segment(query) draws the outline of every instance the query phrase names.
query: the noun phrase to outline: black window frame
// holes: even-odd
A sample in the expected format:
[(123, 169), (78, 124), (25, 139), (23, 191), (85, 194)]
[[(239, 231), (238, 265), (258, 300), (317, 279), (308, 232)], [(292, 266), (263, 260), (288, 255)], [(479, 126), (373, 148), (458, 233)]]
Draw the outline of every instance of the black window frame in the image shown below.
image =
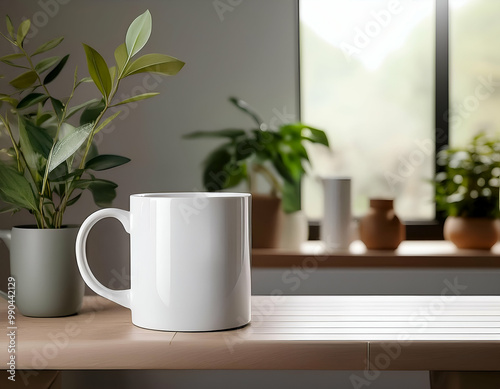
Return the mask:
[[(448, 146), (449, 142), (449, 29), (449, 0), (435, 0), (435, 87), (434, 100), (435, 156), (435, 173), (442, 169), (437, 163), (437, 154), (443, 148)], [(443, 240), (443, 224), (446, 215), (436, 210), (435, 216), (434, 220), (426, 221), (406, 221), (406, 240)], [(296, 0), (297, 10), (298, 73), (298, 103), (299, 118), (301, 118), (301, 111), (302, 107), (301, 100), (300, 43), (300, 0)], [(316, 221), (310, 221), (309, 226), (309, 239), (315, 240), (319, 239), (319, 234), (320, 222)]]

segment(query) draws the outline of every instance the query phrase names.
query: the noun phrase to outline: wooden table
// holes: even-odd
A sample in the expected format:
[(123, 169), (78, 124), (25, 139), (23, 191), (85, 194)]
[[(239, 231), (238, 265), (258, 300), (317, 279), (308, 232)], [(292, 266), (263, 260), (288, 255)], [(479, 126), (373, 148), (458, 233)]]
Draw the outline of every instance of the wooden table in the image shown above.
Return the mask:
[[(452, 371), (500, 371), (500, 296), (456, 296), (452, 289), (443, 296), (252, 296), (252, 323), (238, 330), (203, 333), (160, 332), (138, 328), (131, 323), (130, 311), (99, 297), (85, 297), (84, 307), (79, 315), (61, 318), (29, 318), (16, 314), (16, 368), (28, 370), (103, 369), (301, 369), (324, 370), (409, 370)], [(8, 360), (6, 336), (0, 338), (0, 364), (5, 367)], [(0, 322), (3, 329), (8, 330), (6, 301), (0, 300)]]

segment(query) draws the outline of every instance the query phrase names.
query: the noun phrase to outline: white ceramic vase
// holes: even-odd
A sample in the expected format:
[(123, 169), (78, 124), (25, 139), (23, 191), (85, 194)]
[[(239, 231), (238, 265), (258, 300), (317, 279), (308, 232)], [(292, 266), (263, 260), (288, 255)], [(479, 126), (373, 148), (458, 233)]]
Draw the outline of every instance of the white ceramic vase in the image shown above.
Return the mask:
[(324, 243), (327, 250), (343, 250), (348, 249), (351, 242), (352, 234), (351, 197), (351, 179), (347, 177), (333, 177), (322, 179), (324, 191), (324, 215), (321, 225), (321, 239)]
[(308, 240), (309, 230), (307, 217), (303, 211), (298, 211), (291, 213), (284, 213), (282, 216), (282, 230), (279, 248), (294, 251), (299, 251), (302, 244)]

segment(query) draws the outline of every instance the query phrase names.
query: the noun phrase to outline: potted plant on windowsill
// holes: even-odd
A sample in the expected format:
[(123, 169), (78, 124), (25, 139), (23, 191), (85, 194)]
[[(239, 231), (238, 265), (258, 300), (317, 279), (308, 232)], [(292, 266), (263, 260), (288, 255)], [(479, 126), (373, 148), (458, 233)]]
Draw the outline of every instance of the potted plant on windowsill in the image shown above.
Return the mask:
[[(33, 50), (24, 46), (25, 38), (30, 29), (30, 20), (24, 20), (16, 30), (10, 18), (6, 17), (7, 32), (1, 36), (14, 48), (14, 53), (0, 58), (3, 64), (21, 73), (9, 80), (10, 87), (3, 86), (5, 93), (0, 94), (0, 129), (11, 144), (0, 151), (0, 200), (8, 205), (2, 212), (15, 212), (26, 208), (34, 217), (37, 225), (28, 227), (15, 227), (10, 231), (1, 231), (0, 236), (11, 249), (11, 272), (17, 283), (16, 306), (25, 315), (43, 317), (71, 315), (78, 311), (82, 301), (84, 286), (77, 269), (74, 250), (77, 227), (63, 225), (63, 216), (67, 208), (77, 202), (85, 190), (90, 190), (97, 206), (109, 206), (116, 195), (116, 183), (96, 177), (97, 172), (126, 164), (130, 159), (121, 156), (98, 154), (93, 142), (94, 136), (122, 112), (109, 113), (110, 108), (153, 97), (159, 93), (145, 93), (120, 101), (115, 96), (123, 79), (136, 74), (150, 72), (166, 75), (175, 75), (185, 64), (175, 58), (160, 54), (149, 54), (134, 58), (147, 42), (151, 33), (152, 23), (151, 15), (148, 10), (131, 22), (124, 42), (114, 51), (115, 65), (109, 68), (103, 57), (93, 48), (83, 44), (90, 76), (80, 79), (75, 68), (72, 85), (68, 85), (66, 98), (59, 98), (52, 93), (52, 85), (66, 65), (69, 55), (47, 57), (47, 53), (59, 45), (64, 38), (53, 39)], [(100, 97), (75, 106), (72, 100), (83, 83), (94, 83), (100, 93)]]
[[(229, 129), (206, 131), (198, 131), (187, 134), (184, 138), (220, 138), (225, 141), (209, 154), (204, 163), (203, 176), (203, 185), (209, 191), (223, 190), (234, 187), (242, 182), (246, 182), (248, 189), (252, 194), (252, 239), (254, 248), (268, 248), (278, 246), (280, 237), (280, 206), (286, 215), (293, 215), (301, 210), (301, 180), (305, 172), (304, 163), (310, 161), (303, 142), (319, 143), (329, 148), (329, 144), (326, 134), (322, 131), (299, 122), (281, 125), (277, 130), (270, 129), (259, 116), (245, 101), (232, 97), (228, 100), (239, 109), (248, 115), (257, 126), (251, 130)], [(256, 182), (257, 175), (262, 177), (269, 183), (270, 193), (266, 195), (257, 193)]]
[(473, 138), (472, 143), (464, 147), (451, 148), (440, 151), (437, 157), (438, 165), (442, 167), (442, 171), (438, 172), (435, 179), (436, 193), (436, 210), (441, 211), (447, 215), (444, 226), (444, 235), (446, 239), (452, 241), (458, 248), (471, 249), (490, 249), (499, 239), (498, 220), (500, 216), (499, 203), (500, 171), (500, 142), (482, 133)]

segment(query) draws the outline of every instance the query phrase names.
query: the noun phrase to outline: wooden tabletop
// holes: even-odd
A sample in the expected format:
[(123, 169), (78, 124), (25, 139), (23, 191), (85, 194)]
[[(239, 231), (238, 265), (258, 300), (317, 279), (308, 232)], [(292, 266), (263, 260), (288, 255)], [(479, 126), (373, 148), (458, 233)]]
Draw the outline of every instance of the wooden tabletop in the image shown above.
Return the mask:
[[(130, 311), (99, 297), (85, 297), (84, 307), (79, 315), (62, 318), (29, 318), (16, 314), (16, 351), (17, 369), (284, 369), (351, 370), (375, 369), (392, 370), (500, 370), (500, 296), (456, 296), (450, 292), (445, 296), (252, 296), (252, 323), (238, 330), (203, 333), (189, 333), (152, 331), (136, 327), (131, 323)], [(8, 359), (6, 335), (0, 338), (0, 363), (5, 366)], [(0, 326), (7, 332), (7, 304), (0, 300)]]
[(252, 268), (280, 268), (297, 266), (311, 268), (355, 268), (359, 267), (370, 268), (500, 268), (500, 243), (495, 245), (491, 250), (468, 250), (458, 249), (449, 241), (405, 241), (395, 250), (367, 250), (364, 244), (360, 241), (354, 241), (347, 250), (327, 251), (321, 241), (308, 241), (303, 244), (300, 250), (294, 251), (283, 249), (252, 249)]

